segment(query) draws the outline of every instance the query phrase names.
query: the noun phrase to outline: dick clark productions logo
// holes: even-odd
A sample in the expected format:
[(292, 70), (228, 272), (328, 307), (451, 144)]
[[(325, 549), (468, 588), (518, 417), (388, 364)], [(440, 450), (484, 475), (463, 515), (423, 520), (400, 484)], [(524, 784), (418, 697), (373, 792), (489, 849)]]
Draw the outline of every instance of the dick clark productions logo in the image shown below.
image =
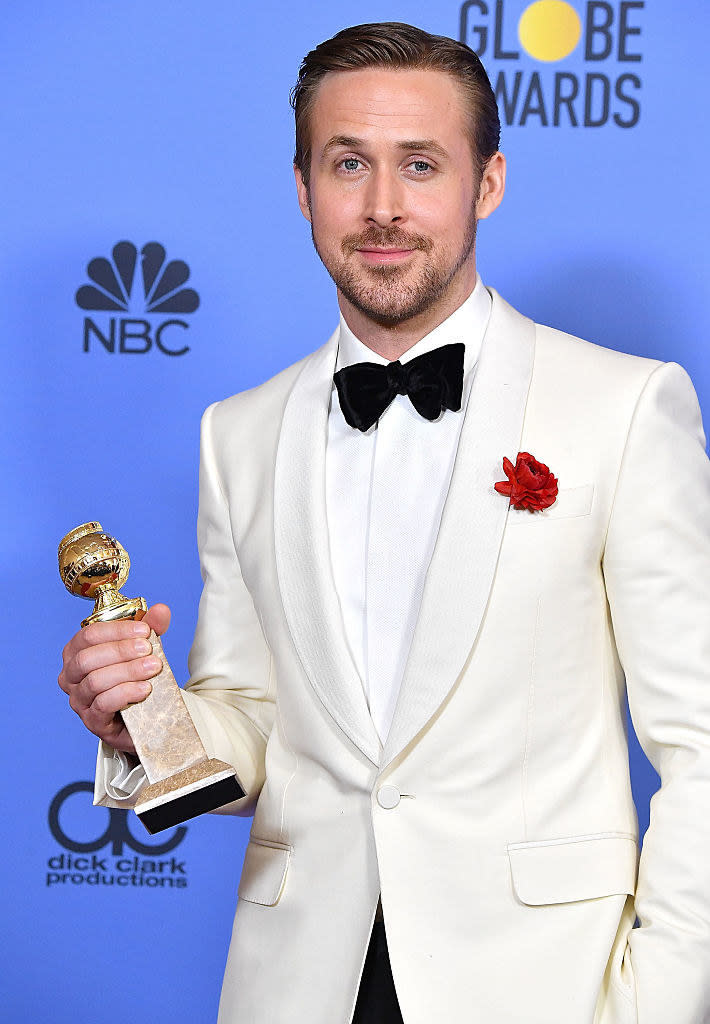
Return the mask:
[[(613, 3), (596, 0), (574, 4), (557, 0), (539, 0), (526, 4), (518, 0), (464, 0), (460, 8), (460, 40), (468, 44), (487, 65), (503, 122), (507, 125), (563, 126), (597, 128), (609, 124), (631, 129), (639, 122), (641, 81), (638, 71), (642, 56), (639, 48), (645, 2), (640, 0)], [(530, 69), (528, 57), (544, 66)]]
[[(187, 828), (179, 825), (170, 837), (162, 841), (147, 843), (136, 837), (130, 829), (128, 811), (113, 808), (95, 809), (85, 795), (93, 793), (93, 784), (87, 781), (77, 781), (64, 786), (54, 797), (49, 807), (48, 822), (51, 834), (62, 849), (49, 857), (47, 861), (46, 886), (77, 885), (185, 889), (188, 884), (186, 863), (172, 854), (186, 836)], [(81, 800), (74, 799), (78, 794), (85, 794)], [(106, 814), (109, 822), (104, 829)]]
[(194, 289), (184, 287), (190, 276), (189, 266), (182, 260), (166, 260), (166, 250), (159, 242), (147, 242), (140, 251), (140, 263), (138, 249), (132, 242), (120, 241), (113, 248), (110, 259), (99, 257), (92, 259), (87, 266), (87, 275), (92, 283), (81, 286), (76, 293), (76, 302), (81, 309), (98, 313), (114, 313), (119, 315), (96, 317), (85, 316), (82, 348), (86, 353), (98, 346), (111, 353), (145, 354), (153, 348), (168, 356), (180, 356), (190, 351), (184, 336), (190, 325), (183, 319), (165, 314), (191, 314), (199, 307), (199, 294)]

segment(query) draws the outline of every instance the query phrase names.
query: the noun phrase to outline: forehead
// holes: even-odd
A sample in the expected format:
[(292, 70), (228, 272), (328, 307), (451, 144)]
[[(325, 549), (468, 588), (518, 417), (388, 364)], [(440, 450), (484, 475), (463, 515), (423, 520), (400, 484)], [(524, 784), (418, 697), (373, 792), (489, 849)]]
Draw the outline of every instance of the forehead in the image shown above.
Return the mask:
[(370, 68), (356, 71), (328, 72), (319, 84), (311, 112), (310, 127), (313, 148), (335, 134), (377, 136), (388, 135), (410, 138), (433, 138), (445, 143), (461, 137), (465, 126), (465, 118), (462, 88), (449, 74), (435, 70)]

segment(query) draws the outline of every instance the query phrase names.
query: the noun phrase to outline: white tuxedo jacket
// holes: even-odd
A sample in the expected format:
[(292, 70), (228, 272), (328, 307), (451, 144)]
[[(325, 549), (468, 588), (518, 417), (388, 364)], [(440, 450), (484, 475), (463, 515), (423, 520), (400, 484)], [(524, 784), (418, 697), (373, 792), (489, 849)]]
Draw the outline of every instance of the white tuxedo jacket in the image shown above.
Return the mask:
[[(710, 1020), (710, 474), (697, 398), (682, 368), (611, 351), (531, 323), (495, 294), (392, 730), (381, 748), (345, 638), (329, 560), (324, 483), (326, 431), (337, 338), (263, 385), (210, 407), (203, 420), (198, 534), (204, 585), (185, 699), (209, 753), (234, 764), (247, 796), (228, 810), (254, 816), (220, 1006), (220, 1024), (349, 1024), (378, 895), (382, 897), (392, 968), (405, 1024), (701, 1024)], [(560, 479), (554, 506), (535, 514), (513, 510), (493, 486), (519, 451), (529, 451)], [(629, 780), (624, 687), (640, 742), (663, 782), (654, 798), (637, 879), (638, 825)], [(97, 798), (108, 801), (100, 769)]]

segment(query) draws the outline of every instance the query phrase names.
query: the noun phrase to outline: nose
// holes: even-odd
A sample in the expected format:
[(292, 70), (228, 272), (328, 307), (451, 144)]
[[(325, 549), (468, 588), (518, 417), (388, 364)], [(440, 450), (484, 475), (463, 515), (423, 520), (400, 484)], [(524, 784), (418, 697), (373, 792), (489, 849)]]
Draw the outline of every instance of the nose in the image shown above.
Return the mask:
[(384, 228), (396, 223), (400, 223), (405, 220), (403, 185), (398, 179), (396, 174), (383, 167), (372, 171), (367, 184), (365, 211), (365, 218), (369, 224)]

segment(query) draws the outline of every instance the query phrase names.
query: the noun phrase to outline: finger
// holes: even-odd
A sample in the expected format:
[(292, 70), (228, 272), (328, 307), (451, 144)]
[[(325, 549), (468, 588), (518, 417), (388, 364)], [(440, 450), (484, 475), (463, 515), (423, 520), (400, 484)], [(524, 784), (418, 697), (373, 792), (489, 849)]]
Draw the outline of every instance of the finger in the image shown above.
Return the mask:
[(170, 624), (171, 618), (171, 610), (166, 604), (158, 603), (151, 606), (145, 616), (141, 621), (149, 625), (155, 632), (159, 636), (166, 632)]
[(119, 713), (131, 704), (141, 703), (151, 693), (150, 683), (125, 683), (99, 695), (90, 707), (81, 709), (73, 708), (90, 731), (114, 748), (135, 753), (135, 747)]
[(149, 683), (125, 683), (97, 696), (93, 704), (80, 715), (84, 724), (88, 729), (115, 749), (135, 753), (135, 747), (119, 713), (131, 704), (139, 703), (149, 695), (151, 690)]
[(110, 722), (106, 729), (101, 732), (93, 733), (107, 743), (112, 749), (123, 751), (127, 753), (136, 754), (136, 749), (120, 715), (116, 715)]
[(91, 673), (111, 665), (120, 665), (152, 654), (152, 646), (147, 638), (141, 637), (128, 640), (114, 641), (86, 647), (77, 651), (65, 665), (59, 681), (60, 687), (68, 693), (70, 687), (80, 682)]
[(80, 650), (90, 646), (137, 637), (148, 637), (151, 626), (141, 621), (125, 619), (118, 619), (112, 621), (90, 623), (74, 635), (64, 649), (63, 658), (65, 664)]
[(119, 711), (123, 710), (131, 704), (140, 703), (148, 697), (151, 691), (151, 685), (149, 681), (141, 682), (128, 682), (117, 685), (97, 695), (83, 717), (91, 729), (91, 724), (102, 724), (107, 725)]
[(86, 713), (81, 717), (83, 726), (114, 749), (132, 753), (136, 753), (134, 744), (120, 714), (116, 713), (112, 716), (105, 716), (98, 714), (90, 714)]
[(159, 673), (162, 668), (162, 662), (154, 655), (127, 662), (107, 666), (89, 673), (76, 685), (70, 688), (70, 703), (77, 713), (93, 705), (98, 696), (124, 684), (145, 681)]

